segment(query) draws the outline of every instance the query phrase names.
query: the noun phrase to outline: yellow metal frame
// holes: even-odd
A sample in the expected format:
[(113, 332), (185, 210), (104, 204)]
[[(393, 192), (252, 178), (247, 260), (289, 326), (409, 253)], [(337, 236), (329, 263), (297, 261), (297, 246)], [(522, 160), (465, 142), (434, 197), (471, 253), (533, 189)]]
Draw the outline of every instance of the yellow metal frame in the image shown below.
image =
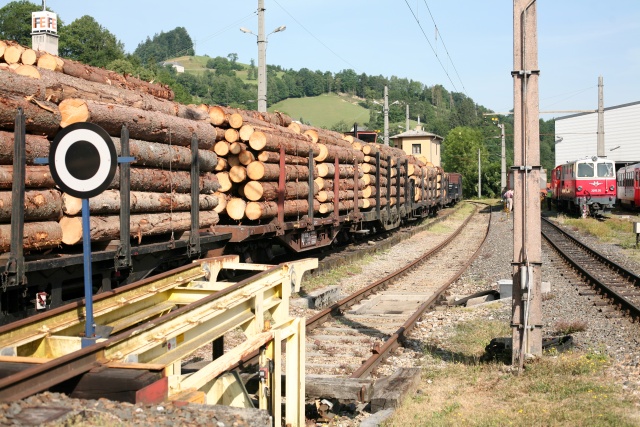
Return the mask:
[[(281, 349), (283, 340), (286, 347), (285, 422), (294, 425), (304, 425), (304, 365), (305, 319), (289, 317), (289, 300), (293, 292), (299, 291), (303, 273), (318, 266), (318, 259), (307, 259), (273, 266), (269, 265), (239, 263), (236, 255), (200, 260), (189, 266), (160, 275), (156, 280), (147, 280), (132, 284), (112, 295), (102, 295), (94, 299), (94, 316), (96, 324), (113, 327), (113, 333), (106, 343), (101, 359), (105, 366), (162, 369), (169, 380), (169, 400), (190, 400), (216, 404), (229, 398), (225, 393), (237, 395), (237, 390), (220, 384), (229, 378), (215, 381), (244, 356), (261, 349), (262, 355), (274, 362), (269, 397), (259, 394), (259, 408), (272, 408), (274, 420), (281, 420), (281, 367), (283, 363)], [(75, 303), (54, 311), (48, 316), (36, 316), (33, 321), (14, 328), (0, 330), (0, 361), (43, 363), (81, 349), (81, 335), (84, 330), (84, 309)], [(181, 374), (181, 363), (197, 350), (237, 328), (241, 328), (247, 339), (195, 373)], [(257, 273), (237, 283), (218, 281), (221, 270)]]

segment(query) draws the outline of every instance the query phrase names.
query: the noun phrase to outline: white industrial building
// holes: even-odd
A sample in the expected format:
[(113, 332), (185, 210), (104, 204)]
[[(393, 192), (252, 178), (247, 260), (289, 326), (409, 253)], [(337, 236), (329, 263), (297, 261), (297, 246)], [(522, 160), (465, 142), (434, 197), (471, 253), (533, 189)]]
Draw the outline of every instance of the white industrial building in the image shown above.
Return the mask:
[[(605, 156), (609, 159), (614, 160), (617, 166), (640, 162), (640, 102), (604, 108), (604, 130)], [(578, 159), (597, 155), (597, 130), (598, 112), (583, 113), (557, 118), (555, 122), (555, 166)]]

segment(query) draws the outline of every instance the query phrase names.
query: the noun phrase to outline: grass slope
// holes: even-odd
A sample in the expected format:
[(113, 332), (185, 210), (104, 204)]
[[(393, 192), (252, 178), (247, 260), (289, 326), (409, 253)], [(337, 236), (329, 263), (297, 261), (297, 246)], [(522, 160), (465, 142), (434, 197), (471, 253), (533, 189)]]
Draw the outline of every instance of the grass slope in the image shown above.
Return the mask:
[(370, 120), (368, 110), (358, 105), (356, 100), (350, 97), (333, 94), (324, 94), (316, 97), (298, 98), (290, 98), (269, 106), (268, 111), (280, 111), (290, 116), (295, 120), (303, 120), (305, 122), (317, 127), (330, 128), (335, 124), (341, 121), (344, 121), (349, 124), (354, 123), (363, 124)]
[[(340, 121), (346, 122), (350, 127), (354, 123), (361, 125), (370, 121), (369, 111), (357, 104), (357, 99), (346, 95), (324, 94), (316, 97), (298, 98), (290, 98), (269, 106), (268, 111), (279, 111), (289, 115), (295, 120), (303, 119), (305, 123), (309, 123), (317, 127), (330, 128)], [(197, 75), (203, 74), (207, 70), (206, 63), (212, 57), (204, 56), (183, 56), (166, 60), (170, 62), (175, 62), (185, 67), (185, 72)], [(244, 69), (236, 72), (236, 76), (245, 83), (257, 85), (257, 80), (247, 80), (248, 65), (242, 64)], [(393, 130), (389, 133), (394, 134), (405, 130), (399, 128), (397, 132)]]

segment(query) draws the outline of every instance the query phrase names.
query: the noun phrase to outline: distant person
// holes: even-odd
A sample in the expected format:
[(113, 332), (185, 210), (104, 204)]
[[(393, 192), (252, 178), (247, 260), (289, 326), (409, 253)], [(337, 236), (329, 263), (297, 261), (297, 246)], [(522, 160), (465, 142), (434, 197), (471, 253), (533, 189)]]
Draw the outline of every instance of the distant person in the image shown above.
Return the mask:
[(508, 212), (512, 212), (513, 206), (513, 197), (514, 193), (513, 190), (509, 189), (504, 193), (504, 197), (506, 201), (507, 205), (507, 210)]
[(553, 192), (551, 188), (547, 188), (546, 197), (547, 206), (547, 210), (551, 211), (552, 209), (552, 202)]

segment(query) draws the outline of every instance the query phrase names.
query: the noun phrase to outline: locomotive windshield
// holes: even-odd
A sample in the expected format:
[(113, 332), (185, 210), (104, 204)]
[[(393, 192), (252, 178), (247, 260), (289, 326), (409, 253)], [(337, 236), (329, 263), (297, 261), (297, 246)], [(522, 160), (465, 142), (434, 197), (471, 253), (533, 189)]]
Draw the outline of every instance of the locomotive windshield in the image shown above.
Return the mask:
[[(583, 178), (596, 177), (605, 178), (614, 177), (615, 175), (613, 163), (603, 162), (595, 163), (587, 161), (586, 162), (578, 163), (577, 166), (577, 177)], [(597, 175), (593, 174), (597, 171)]]
[(580, 163), (578, 164), (577, 177), (581, 177), (583, 178), (590, 177), (594, 177), (594, 164), (591, 162), (583, 162), (585, 163)]
[(614, 177), (614, 168), (612, 163), (599, 163), (597, 166), (598, 176), (603, 178)]

